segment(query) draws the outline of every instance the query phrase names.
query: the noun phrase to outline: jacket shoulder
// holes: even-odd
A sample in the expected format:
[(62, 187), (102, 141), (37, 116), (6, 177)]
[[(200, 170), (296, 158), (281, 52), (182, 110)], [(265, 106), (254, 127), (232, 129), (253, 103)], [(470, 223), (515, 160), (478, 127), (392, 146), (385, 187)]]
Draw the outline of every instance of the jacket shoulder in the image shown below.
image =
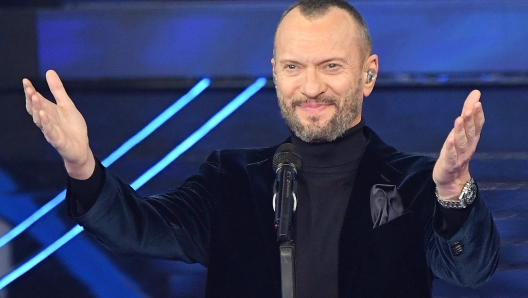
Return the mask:
[(436, 161), (436, 157), (430, 156), (407, 153), (402, 152), (384, 142), (373, 130), (368, 127), (365, 127), (365, 134), (367, 138), (367, 152), (370, 151), (381, 162), (385, 162), (398, 171), (404, 173), (409, 172), (417, 173), (430, 172), (434, 167)]
[(219, 150), (215, 151), (222, 165), (234, 163), (245, 165), (262, 162), (273, 158), (273, 156), (278, 146), (278, 145), (270, 147), (249, 148), (227, 149)]

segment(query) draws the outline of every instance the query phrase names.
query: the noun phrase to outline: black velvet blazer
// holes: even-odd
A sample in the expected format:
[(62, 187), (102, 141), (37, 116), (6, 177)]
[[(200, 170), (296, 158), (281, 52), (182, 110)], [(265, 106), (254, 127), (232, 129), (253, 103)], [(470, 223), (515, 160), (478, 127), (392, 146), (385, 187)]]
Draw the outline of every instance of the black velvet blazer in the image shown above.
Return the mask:
[[(143, 198), (109, 171), (105, 169), (105, 184), (93, 207), (84, 214), (76, 214), (75, 199), (68, 189), (67, 200), (69, 214), (114, 252), (200, 263), (208, 268), (206, 297), (281, 297), (279, 248), (273, 226), (272, 189), (274, 178), (272, 159), (276, 147), (258, 149), (224, 150), (213, 152), (199, 170), (179, 187), (160, 195)], [(475, 287), (485, 282), (495, 270), (498, 260), (499, 236), (490, 213), (482, 199), (478, 197), (468, 219), (456, 234), (449, 239), (444, 239), (434, 230), (442, 224), (442, 219), (435, 212), (437, 205), (431, 175), (435, 160), (429, 158), (404, 154), (383, 143), (371, 129), (365, 126), (364, 131), (367, 138), (366, 150), (360, 162), (351, 199), (360, 200), (360, 208), (348, 208), (341, 231), (339, 250), (339, 297), (431, 297), (432, 279), (438, 277), (462, 286)], [(396, 184), (405, 208), (405, 214), (373, 229), (370, 210), (370, 190), (374, 184)]]

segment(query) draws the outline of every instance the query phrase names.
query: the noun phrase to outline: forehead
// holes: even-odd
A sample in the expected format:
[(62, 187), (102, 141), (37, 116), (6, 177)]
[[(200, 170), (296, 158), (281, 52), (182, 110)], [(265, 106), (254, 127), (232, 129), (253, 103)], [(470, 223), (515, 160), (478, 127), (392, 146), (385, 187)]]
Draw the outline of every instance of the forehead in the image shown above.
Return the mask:
[(309, 18), (302, 15), (299, 9), (295, 8), (286, 15), (277, 29), (275, 40), (275, 50), (277, 55), (285, 54), (289, 55), (294, 54), (305, 55), (316, 54), (320, 55), (324, 53), (331, 54), (352, 55), (360, 53), (361, 39), (357, 22), (351, 17), (349, 13), (341, 9), (333, 7), (329, 9), (325, 14)]

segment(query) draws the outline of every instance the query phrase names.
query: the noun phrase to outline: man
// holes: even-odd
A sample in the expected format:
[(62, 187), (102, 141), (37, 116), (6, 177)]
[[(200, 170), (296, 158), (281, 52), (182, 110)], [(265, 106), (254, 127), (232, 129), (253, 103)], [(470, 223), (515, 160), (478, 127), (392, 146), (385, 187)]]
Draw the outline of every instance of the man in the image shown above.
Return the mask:
[[(490, 214), (470, 176), (468, 164), (478, 142), (484, 119), (479, 91), (471, 91), (441, 150), (438, 160), (404, 154), (385, 144), (364, 123), (361, 117), (363, 98), (371, 95), (378, 70), (378, 57), (371, 54), (371, 43), (367, 27), (358, 12), (344, 1), (299, 1), (286, 11), (276, 31), (272, 67), (280, 109), (292, 134), (291, 139), (303, 161), (298, 177), (298, 206), (295, 213), (296, 273), (296, 297), (431, 297), (433, 277), (439, 277), (461, 286), (476, 287), (485, 282), (495, 270), (498, 260), (499, 237)], [(53, 104), (37, 93), (29, 81), (24, 79), (27, 109), (36, 124), (63, 158), (70, 178), (67, 199), (69, 214), (111, 249), (117, 252), (201, 263), (208, 267), (207, 297), (280, 297), (281, 288), (279, 249), (274, 228), (274, 213), (272, 205), (274, 174), (271, 161), (277, 147), (255, 149), (215, 151), (193, 176), (180, 187), (156, 196), (142, 198), (97, 161), (89, 148), (86, 124), (66, 93), (56, 73), (49, 70), (46, 77), (57, 104)]]

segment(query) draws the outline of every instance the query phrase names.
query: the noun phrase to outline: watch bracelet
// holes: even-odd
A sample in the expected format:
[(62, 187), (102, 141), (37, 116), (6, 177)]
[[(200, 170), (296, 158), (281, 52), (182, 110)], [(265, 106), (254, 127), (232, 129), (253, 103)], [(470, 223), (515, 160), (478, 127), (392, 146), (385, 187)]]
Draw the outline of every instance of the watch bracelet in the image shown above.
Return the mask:
[(471, 201), (471, 203), (467, 204), (464, 199), (463, 199), (466, 194), (471, 191), (471, 187), (476, 184), (475, 183), (472, 177), (466, 184), (465, 184), (461, 193), (458, 199), (459, 200), (446, 200), (440, 197), (438, 193), (438, 189), (439, 188), (435, 187), (435, 194), (440, 205), (446, 208), (463, 209), (470, 205), (474, 200), (476, 196), (476, 192), (472, 192), (471, 194), (473, 197)]

